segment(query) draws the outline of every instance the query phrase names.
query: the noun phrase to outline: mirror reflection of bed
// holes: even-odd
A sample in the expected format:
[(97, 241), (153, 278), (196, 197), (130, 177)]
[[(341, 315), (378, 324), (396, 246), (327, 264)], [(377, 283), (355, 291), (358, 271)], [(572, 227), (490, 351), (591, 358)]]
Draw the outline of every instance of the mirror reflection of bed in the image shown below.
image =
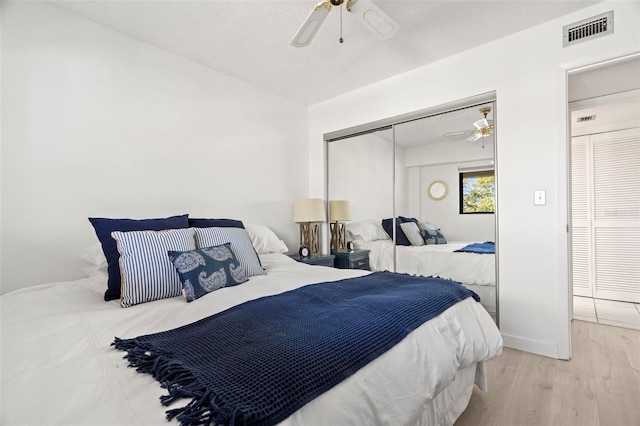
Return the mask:
[[(347, 225), (347, 238), (353, 242), (355, 250), (369, 250), (369, 263), (372, 270), (388, 270), (424, 276), (439, 276), (460, 282), (477, 293), (482, 298), (482, 304), (493, 317), (497, 317), (497, 298), (496, 253), (491, 251), (496, 238), (495, 197), (491, 195), (493, 206), (466, 205), (459, 192), (469, 189), (478, 176), (491, 176), (491, 191), (496, 187), (493, 182), (495, 127), (495, 102), (486, 101), (449, 109), (445, 112), (433, 112), (417, 119), (397, 122), (376, 131), (327, 141), (327, 198), (350, 200), (352, 219)], [(475, 123), (482, 127), (483, 112), (490, 108), (485, 123), (492, 125), (482, 135)], [(487, 190), (487, 180), (483, 180), (482, 190)], [(458, 252), (471, 244), (470, 251)], [(463, 186), (460, 182), (461, 176), (465, 179)]]

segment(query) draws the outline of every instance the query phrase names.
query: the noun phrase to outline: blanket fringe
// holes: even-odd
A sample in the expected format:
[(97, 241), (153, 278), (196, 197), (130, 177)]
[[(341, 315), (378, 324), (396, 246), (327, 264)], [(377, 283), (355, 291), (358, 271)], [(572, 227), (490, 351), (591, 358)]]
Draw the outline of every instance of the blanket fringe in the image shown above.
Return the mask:
[(160, 397), (161, 404), (167, 406), (182, 398), (191, 398), (190, 402), (183, 407), (167, 410), (166, 415), (167, 421), (176, 418), (183, 425), (226, 425), (243, 424), (242, 415), (236, 412), (224, 408), (224, 403), (215, 395), (206, 391), (205, 387), (200, 385), (195, 377), (180, 363), (172, 360), (163, 354), (150, 352), (145, 344), (137, 339), (120, 339), (116, 337), (112, 344), (115, 348), (126, 352), (124, 358), (128, 360), (130, 367), (134, 367), (139, 372), (150, 374), (161, 383), (162, 387), (167, 388), (168, 394)]

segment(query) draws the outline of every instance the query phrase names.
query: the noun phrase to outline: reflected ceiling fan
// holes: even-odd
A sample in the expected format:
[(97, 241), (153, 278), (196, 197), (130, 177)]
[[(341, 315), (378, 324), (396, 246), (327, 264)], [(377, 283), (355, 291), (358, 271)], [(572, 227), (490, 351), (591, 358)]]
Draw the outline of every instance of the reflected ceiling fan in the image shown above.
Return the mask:
[(486, 117), (492, 109), (488, 107), (480, 109), (480, 113), (484, 115), (484, 118), (477, 121), (473, 123), (475, 128), (472, 132), (472, 135), (465, 140), (468, 142), (474, 142), (479, 139), (484, 138), (490, 135), (494, 132), (494, 124), (493, 120), (488, 120)]
[[(355, 16), (359, 21), (380, 39), (385, 39), (393, 37), (399, 29), (399, 25), (369, 0), (329, 0), (318, 3), (297, 32), (290, 44), (295, 47), (304, 47), (309, 45), (323, 22), (333, 6), (341, 7), (344, 3), (348, 12)], [(342, 42), (342, 36), (339, 41)]]

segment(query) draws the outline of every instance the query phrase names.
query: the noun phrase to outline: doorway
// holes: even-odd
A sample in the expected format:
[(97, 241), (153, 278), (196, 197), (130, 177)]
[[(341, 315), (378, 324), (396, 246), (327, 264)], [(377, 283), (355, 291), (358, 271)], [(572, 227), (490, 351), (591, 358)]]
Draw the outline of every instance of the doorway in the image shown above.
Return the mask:
[(571, 121), (571, 242), (572, 248), (573, 318), (610, 325), (640, 329), (640, 78), (640, 56), (636, 55), (569, 73), (569, 106)]

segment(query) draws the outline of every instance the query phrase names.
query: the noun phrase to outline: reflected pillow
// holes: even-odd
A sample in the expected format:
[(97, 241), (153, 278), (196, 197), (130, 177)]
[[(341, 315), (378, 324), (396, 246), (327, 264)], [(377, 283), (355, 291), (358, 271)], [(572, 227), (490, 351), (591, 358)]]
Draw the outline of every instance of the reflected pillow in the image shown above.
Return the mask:
[(175, 267), (182, 283), (182, 292), (189, 303), (209, 293), (224, 287), (234, 286), (248, 281), (243, 268), (232, 251), (230, 242), (222, 245), (187, 251), (169, 251), (168, 256)]
[(345, 224), (347, 231), (349, 240), (359, 240), (367, 242), (372, 241), (389, 239), (389, 237), (383, 228), (380, 220), (365, 220), (361, 221), (356, 221)]
[(400, 226), (403, 232), (407, 238), (413, 246), (421, 246), (425, 244), (421, 231), (417, 224), (414, 222), (404, 222)]
[[(401, 216), (396, 219), (395, 225), (396, 229), (396, 245), (408, 246), (412, 245), (402, 230), (400, 226), (402, 223), (409, 222), (417, 222), (417, 220), (412, 218), (406, 218)], [(393, 238), (393, 218), (388, 218), (382, 220), (382, 226), (385, 231), (389, 236), (389, 237)]]
[(447, 244), (447, 241), (445, 237), (438, 228), (427, 222), (419, 222), (419, 226), (424, 240), (427, 245), (440, 244)]

